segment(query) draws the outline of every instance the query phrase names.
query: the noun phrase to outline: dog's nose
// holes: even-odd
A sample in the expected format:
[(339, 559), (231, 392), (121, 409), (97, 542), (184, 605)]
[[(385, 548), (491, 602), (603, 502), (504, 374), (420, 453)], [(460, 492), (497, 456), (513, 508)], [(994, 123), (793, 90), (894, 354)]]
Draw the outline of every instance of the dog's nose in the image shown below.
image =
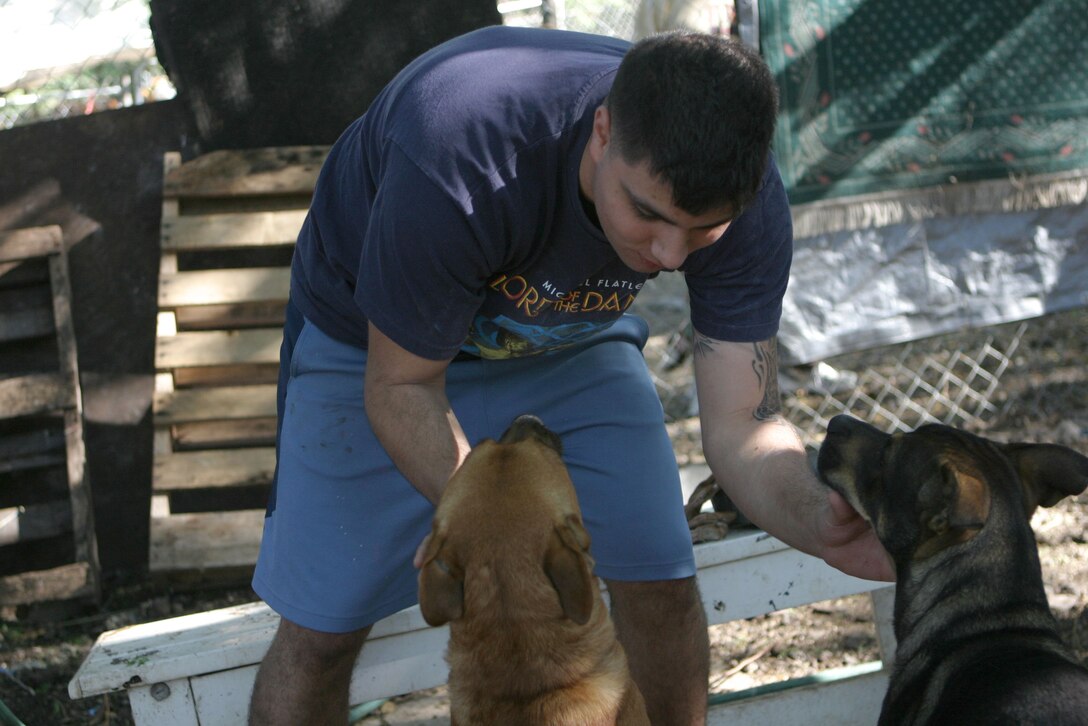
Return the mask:
[(877, 447), (890, 435), (871, 424), (846, 414), (841, 414), (833, 417), (828, 423), (825, 441), (834, 440), (836, 444), (841, 445), (843, 441), (848, 439), (852, 440), (856, 439), (868, 447)]
[(513, 443), (521, 440), (529, 436), (539, 436), (541, 432), (546, 431), (542, 421), (535, 415), (524, 414), (517, 417), (504, 433), (501, 438), (501, 443)]
[(547, 428), (539, 418), (533, 415), (525, 414), (516, 418), (500, 439), (500, 443), (507, 444), (515, 443), (528, 438), (533, 438), (542, 442), (561, 453), (561, 443), (558, 435)]
[(831, 418), (827, 426), (827, 435), (848, 435), (850, 424), (852, 420), (850, 416), (844, 414), (840, 414)]

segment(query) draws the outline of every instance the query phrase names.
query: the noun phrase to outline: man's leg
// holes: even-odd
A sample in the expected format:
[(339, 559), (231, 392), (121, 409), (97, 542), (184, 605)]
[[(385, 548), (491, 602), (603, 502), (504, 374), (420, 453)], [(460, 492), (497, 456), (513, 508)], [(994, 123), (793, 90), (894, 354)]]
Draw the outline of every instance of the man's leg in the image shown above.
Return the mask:
[(411, 566), (415, 547), (429, 530), (434, 507), (402, 478), (369, 428), (362, 396), (366, 353), (329, 337), (289, 308), (281, 367), (280, 429), (277, 438), (277, 469), (253, 585), (256, 594), (282, 616), (281, 625), (258, 673), (251, 704), (250, 722), (257, 726), (280, 724), (346, 724), (350, 675), (371, 623), (415, 603), (417, 571)]
[(370, 628), (348, 633), (325, 633), (305, 628), (283, 618), (270, 648), (259, 669), (253, 691), (249, 717), (249, 726), (345, 726), (348, 718), (348, 689), (354, 664)]
[(706, 617), (701, 603), (695, 578), (651, 582), (607, 581), (617, 634), (626, 652), (632, 674), (644, 697), (651, 721), (656, 726), (701, 726), (706, 723), (709, 670), (709, 646)]

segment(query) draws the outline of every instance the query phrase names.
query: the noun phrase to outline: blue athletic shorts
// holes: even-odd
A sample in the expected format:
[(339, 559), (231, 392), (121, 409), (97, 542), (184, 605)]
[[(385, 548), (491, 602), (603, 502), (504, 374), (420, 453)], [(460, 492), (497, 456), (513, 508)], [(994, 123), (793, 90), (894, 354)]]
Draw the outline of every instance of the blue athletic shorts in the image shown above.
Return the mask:
[[(430, 528), (434, 507), (399, 474), (369, 427), (362, 396), (367, 351), (332, 339), (290, 307), (282, 352), (277, 472), (253, 584), (254, 591), (281, 616), (304, 627), (329, 633), (358, 630), (417, 602), (417, 572), (412, 564), (414, 552)], [(696, 574), (675, 455), (665, 429), (663, 411), (641, 352), (647, 336), (646, 322), (628, 314), (606, 331), (586, 342), (563, 351), (521, 359), (454, 361), (447, 370), (447, 396), (470, 442), (499, 437), (518, 414), (532, 413), (559, 435), (589, 533), (597, 574), (606, 579), (642, 581), (677, 579)]]

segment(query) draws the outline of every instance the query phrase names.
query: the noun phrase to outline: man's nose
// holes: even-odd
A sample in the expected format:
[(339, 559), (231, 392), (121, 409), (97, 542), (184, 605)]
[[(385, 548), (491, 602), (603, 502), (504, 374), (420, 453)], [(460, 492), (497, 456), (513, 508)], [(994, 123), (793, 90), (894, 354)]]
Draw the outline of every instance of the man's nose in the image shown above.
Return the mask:
[(683, 231), (675, 228), (670, 228), (659, 231), (651, 245), (651, 253), (656, 261), (668, 269), (676, 269), (682, 265), (688, 254), (688, 241)]

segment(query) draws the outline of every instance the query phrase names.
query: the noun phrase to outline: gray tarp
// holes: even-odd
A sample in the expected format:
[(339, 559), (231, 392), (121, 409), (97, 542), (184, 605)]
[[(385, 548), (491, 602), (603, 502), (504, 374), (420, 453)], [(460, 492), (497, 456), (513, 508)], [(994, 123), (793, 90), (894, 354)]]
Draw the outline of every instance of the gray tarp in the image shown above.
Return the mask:
[[(960, 329), (1014, 321), (1088, 304), (1088, 176), (1064, 175), (1036, 183), (963, 185), (963, 190), (918, 192), (913, 198), (898, 197), (795, 210), (795, 225), (799, 233), (779, 337), (780, 359), (785, 366), (809, 363), (847, 352), (923, 338)], [(866, 219), (899, 220), (878, 226), (866, 226)]]

